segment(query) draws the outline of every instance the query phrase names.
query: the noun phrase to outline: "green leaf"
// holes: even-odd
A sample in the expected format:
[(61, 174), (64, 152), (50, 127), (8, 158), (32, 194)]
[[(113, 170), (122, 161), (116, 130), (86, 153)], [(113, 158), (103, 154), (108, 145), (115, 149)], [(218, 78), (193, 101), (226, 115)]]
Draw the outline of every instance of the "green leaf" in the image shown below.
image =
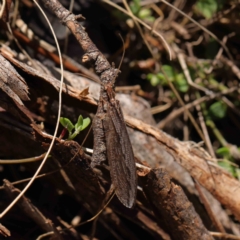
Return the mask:
[(161, 85), (164, 86), (166, 86), (168, 83), (164, 75), (162, 74), (164, 73), (158, 73), (157, 76), (159, 80)]
[(83, 119), (82, 115), (80, 115), (78, 119), (78, 121), (75, 125), (75, 133), (79, 134), (80, 132), (81, 131), (85, 129), (90, 123), (91, 122), (90, 118), (86, 117), (88, 118)]
[(131, 5), (129, 5), (131, 10), (134, 15), (138, 15), (137, 14), (140, 10), (141, 6), (140, 5), (140, 0), (134, 0), (129, 4)]
[(74, 139), (77, 135), (89, 125), (91, 121), (90, 118), (87, 118), (83, 119), (82, 115), (80, 115), (76, 124), (75, 125), (75, 129), (74, 133), (70, 135), (68, 139), (70, 140)]
[(159, 85), (160, 82), (158, 76), (155, 74), (150, 73), (150, 74), (147, 75), (147, 78), (150, 82), (152, 86), (156, 86)]
[(152, 22), (152, 23), (157, 19), (153, 16), (149, 16), (144, 19), (144, 20), (148, 22)]
[(220, 0), (198, 0), (195, 6), (196, 6), (197, 11), (203, 15), (204, 17), (209, 19), (210, 18), (222, 7), (224, 0), (218, 1)]
[[(65, 128), (68, 130), (69, 134), (68, 140), (71, 140), (75, 138), (80, 132), (81, 131), (85, 129), (90, 123), (91, 122), (90, 118), (86, 117), (88, 118), (83, 119), (82, 115), (80, 115), (77, 122), (74, 127), (71, 121), (67, 118), (63, 118), (63, 117), (60, 118), (60, 122), (63, 126)], [(73, 134), (72, 131), (74, 129), (75, 127), (75, 130)]]
[(219, 161), (218, 164), (220, 166), (230, 173), (230, 174), (234, 176), (236, 175), (235, 171), (235, 167), (231, 164), (232, 163), (226, 160), (222, 160), (224, 161)]
[(142, 8), (144, 9), (140, 9), (140, 11), (138, 13), (138, 17), (142, 19), (145, 19), (151, 16), (151, 10), (147, 8)]
[(83, 122), (83, 118), (81, 114), (78, 118), (78, 120), (76, 124), (75, 125), (75, 131), (79, 133), (82, 129)]
[(168, 65), (164, 65), (163, 64), (162, 69), (169, 79), (171, 81), (173, 81), (175, 77), (175, 75), (176, 75), (174, 70), (173, 67), (172, 67)]
[(218, 149), (217, 149), (216, 153), (219, 155), (220, 155), (224, 157), (228, 156), (227, 157), (230, 155), (230, 151), (228, 147), (223, 147)]
[(226, 104), (225, 104), (221, 101), (220, 101), (213, 103), (209, 108), (209, 112), (210, 116), (216, 119), (221, 119), (225, 117), (226, 115), (227, 108)]
[(184, 77), (184, 76), (181, 72), (179, 75), (178, 73), (174, 82), (176, 86), (177, 89), (181, 92), (187, 92), (189, 88), (189, 86), (185, 78)]
[[(163, 86), (167, 85), (168, 82), (165, 76), (166, 75), (170, 81), (174, 81), (178, 75), (177, 76), (173, 68), (174, 67), (172, 67), (168, 65), (163, 65), (162, 68), (163, 73), (164, 71), (164, 75), (162, 72), (155, 74), (149, 73), (147, 76), (147, 78), (150, 82), (152, 86), (156, 86), (160, 84)], [(183, 88), (182, 86), (182, 91), (186, 91), (188, 90), (188, 85), (186, 90), (186, 86), (184, 86)]]
[(240, 169), (239, 168), (235, 168), (236, 176), (238, 179), (239, 181), (240, 179)]
[(86, 117), (88, 118), (83, 119), (82, 129), (80, 130), (83, 130), (88, 127), (91, 122), (90, 118)]
[(66, 128), (68, 131), (70, 135), (71, 133), (74, 128), (74, 126), (71, 121), (67, 118), (60, 117), (60, 122), (64, 128)]

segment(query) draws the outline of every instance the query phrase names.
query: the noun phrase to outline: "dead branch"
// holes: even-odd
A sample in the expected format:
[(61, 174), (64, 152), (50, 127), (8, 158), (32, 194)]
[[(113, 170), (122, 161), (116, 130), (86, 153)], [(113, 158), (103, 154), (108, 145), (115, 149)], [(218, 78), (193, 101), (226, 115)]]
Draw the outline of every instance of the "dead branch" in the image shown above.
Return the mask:
[(167, 231), (173, 239), (182, 239), (186, 240), (201, 239), (213, 239), (204, 226), (201, 219), (195, 211), (194, 207), (188, 200), (180, 186), (178, 186), (171, 182), (170, 178), (166, 171), (162, 169), (152, 169), (146, 176), (142, 178), (143, 184), (143, 188), (157, 218), (160, 226), (167, 230)]
[[(133, 128), (143, 132), (152, 136), (158, 141), (160, 145), (164, 147), (166, 151), (170, 153), (178, 163), (186, 169), (191, 175), (195, 179), (210, 192), (226, 207), (231, 210), (238, 220), (240, 217), (240, 192), (238, 191), (240, 187), (240, 183), (229, 174), (219, 167), (215, 165), (209, 165), (211, 162), (211, 158), (205, 150), (201, 149), (195, 144), (191, 142), (182, 142), (159, 130), (154, 127), (144, 123), (143, 122), (128, 116), (125, 116), (125, 118), (127, 125)], [(215, 176), (213, 180), (212, 175)], [(208, 165), (207, 160), (209, 163)]]
[(111, 66), (105, 57), (98, 49), (88, 36), (83, 27), (79, 22), (78, 19), (84, 18), (82, 17), (76, 16), (69, 11), (65, 8), (56, 0), (42, 0), (46, 7), (54, 13), (62, 23), (68, 27), (79, 43), (85, 53), (82, 59), (83, 63), (89, 61), (94, 63), (96, 73), (100, 75), (100, 78), (103, 83), (108, 82), (115, 77), (116, 73), (116, 69)]

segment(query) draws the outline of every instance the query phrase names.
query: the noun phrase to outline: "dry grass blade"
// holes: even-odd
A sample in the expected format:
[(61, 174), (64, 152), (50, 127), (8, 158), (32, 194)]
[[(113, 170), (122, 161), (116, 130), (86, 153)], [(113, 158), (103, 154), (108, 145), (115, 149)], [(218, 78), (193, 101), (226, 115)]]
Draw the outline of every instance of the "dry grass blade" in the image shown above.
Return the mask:
[(127, 15), (131, 17), (145, 27), (149, 30), (150, 30), (160, 38), (163, 42), (166, 48), (169, 55), (169, 58), (171, 61), (172, 57), (171, 49), (168, 44), (160, 33), (155, 30), (148, 25), (144, 22), (135, 16), (127, 12), (127, 11), (116, 4), (108, 0), (101, 0), (104, 2), (114, 7)]
[(170, 3), (164, 0), (157, 0), (154, 2), (162, 2), (172, 8), (176, 11), (178, 12), (187, 18), (195, 24), (205, 32), (215, 39), (223, 48), (226, 52), (228, 56), (232, 61), (233, 59), (233, 58), (224, 42), (221, 41), (217, 36), (200, 24), (192, 18), (174, 6)]
[(6, 0), (3, 0), (1, 5), (0, 8), (1, 6), (0, 13), (0, 19), (1, 19), (5, 9), (6, 4)]

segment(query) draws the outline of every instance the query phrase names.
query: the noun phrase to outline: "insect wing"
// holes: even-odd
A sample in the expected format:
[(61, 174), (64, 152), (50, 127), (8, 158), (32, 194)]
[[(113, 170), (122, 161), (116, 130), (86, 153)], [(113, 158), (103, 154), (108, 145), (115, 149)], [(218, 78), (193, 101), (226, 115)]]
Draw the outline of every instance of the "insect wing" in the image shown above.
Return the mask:
[(120, 201), (127, 207), (131, 208), (134, 203), (136, 198), (137, 182), (135, 161), (131, 144), (121, 110), (118, 100), (114, 101), (114, 106), (110, 104), (108, 106), (108, 112), (103, 122), (104, 129), (106, 130), (105, 133), (107, 149), (107, 156), (109, 161), (110, 167), (110, 172), (113, 183), (116, 189), (116, 194)]

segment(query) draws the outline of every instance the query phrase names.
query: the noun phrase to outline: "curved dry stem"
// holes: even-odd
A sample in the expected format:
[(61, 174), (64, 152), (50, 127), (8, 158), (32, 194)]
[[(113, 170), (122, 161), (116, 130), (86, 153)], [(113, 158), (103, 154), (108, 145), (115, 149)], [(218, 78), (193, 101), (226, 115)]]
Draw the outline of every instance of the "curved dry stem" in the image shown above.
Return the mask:
[[(132, 15), (127, 11), (123, 8), (112, 2), (108, 0), (101, 0), (104, 2), (114, 7), (120, 11), (124, 13), (130, 17), (131, 17), (145, 27), (149, 30), (151, 31), (152, 29), (151, 27), (141, 20), (134, 15)], [(157, 35), (163, 42), (169, 54), (169, 57), (171, 61), (172, 59), (172, 53), (169, 45), (164, 38), (158, 31), (154, 30), (153, 29), (153, 33)]]
[(42, 154), (40, 156), (27, 158), (19, 159), (15, 160), (17, 159), (5, 159), (7, 160), (0, 159), (0, 164), (20, 164), (34, 162), (44, 159), (44, 157), (46, 153)]
[(0, 11), (0, 19), (1, 19), (6, 5), (6, 0), (3, 0), (2, 3), (2, 5)]
[[(167, 75), (161, 67), (161, 71), (163, 72), (165, 78), (167, 79), (168, 83), (169, 86), (176, 96), (178, 100), (182, 106), (183, 108), (186, 105), (178, 92), (173, 84), (169, 79)], [(202, 140), (205, 141), (204, 135), (203, 134), (201, 130), (197, 124), (193, 116), (189, 110), (184, 108), (184, 111), (186, 111), (187, 115), (195, 128)]]
[(120, 70), (124, 57), (125, 53), (124, 41), (120, 33), (119, 36), (123, 44), (123, 51), (121, 59), (119, 65), (118, 70)]
[(161, 129), (165, 127), (166, 124), (172, 121), (177, 117), (182, 114), (186, 109), (190, 109), (196, 106), (201, 103), (217, 98), (223, 95), (229, 94), (235, 91), (238, 91), (239, 87), (237, 86), (235, 86), (233, 87), (218, 93), (214, 93), (210, 95), (204, 96), (200, 98), (195, 100), (195, 101), (189, 103), (184, 106), (180, 107), (182, 108), (177, 109), (169, 114), (164, 120), (160, 121), (157, 125), (157, 127)]
[(206, 28), (189, 16), (179, 9), (177, 8), (173, 5), (165, 0), (156, 0), (153, 2), (157, 3), (158, 2), (162, 2), (168, 6), (172, 8), (179, 13), (188, 19), (195, 24), (204, 31), (217, 41), (222, 47), (225, 51), (230, 59), (233, 60), (233, 58), (228, 49), (226, 45), (214, 34)]
[[(125, 7), (129, 13), (131, 17), (135, 23), (143, 40), (149, 51), (155, 60), (155, 58), (151, 48), (149, 44), (145, 38), (142, 30), (139, 23), (134, 19), (134, 15), (131, 10), (126, 0), (122, 0)], [(154, 30), (154, 26), (151, 31), (152, 33)]]

